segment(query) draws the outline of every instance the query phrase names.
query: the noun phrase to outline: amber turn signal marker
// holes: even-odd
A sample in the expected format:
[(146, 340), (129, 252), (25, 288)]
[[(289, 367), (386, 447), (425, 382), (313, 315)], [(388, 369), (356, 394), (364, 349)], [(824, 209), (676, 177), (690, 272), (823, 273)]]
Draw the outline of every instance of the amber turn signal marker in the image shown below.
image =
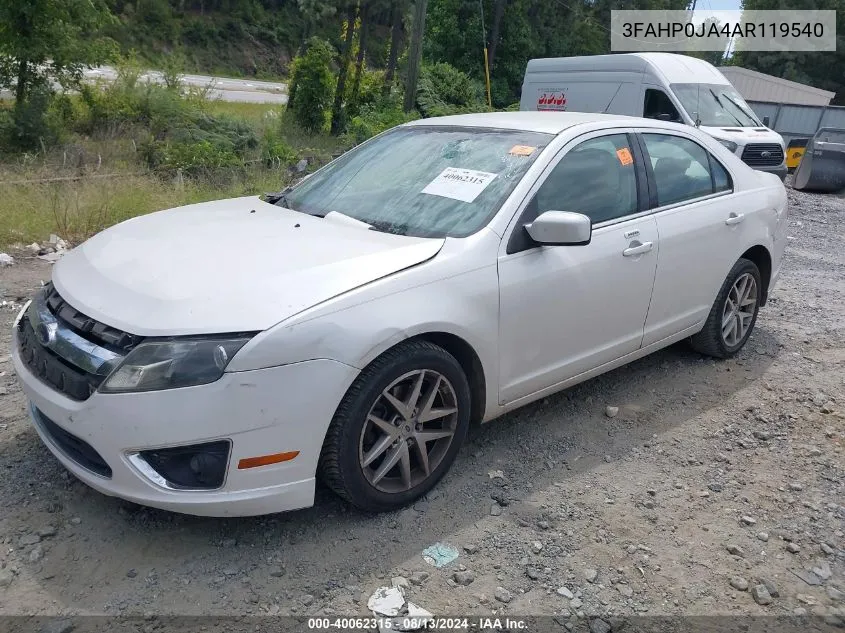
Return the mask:
[(238, 469), (246, 469), (268, 465), (292, 460), (299, 455), (299, 451), (291, 451), (286, 452), (256, 457), (246, 458), (239, 460), (238, 465)]

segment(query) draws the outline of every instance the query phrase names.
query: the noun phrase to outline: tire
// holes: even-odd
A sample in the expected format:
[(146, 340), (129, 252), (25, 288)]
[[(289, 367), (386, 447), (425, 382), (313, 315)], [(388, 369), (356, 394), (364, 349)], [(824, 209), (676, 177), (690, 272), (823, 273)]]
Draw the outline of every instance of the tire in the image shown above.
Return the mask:
[[(442, 348), (426, 341), (417, 340), (401, 344), (387, 351), (365, 368), (346, 393), (333, 418), (323, 444), (318, 468), (321, 479), (338, 495), (357, 508), (373, 512), (393, 510), (409, 504), (429, 491), (447, 471), (455, 459), (469, 429), (471, 400), (468, 380), (457, 360)], [(416, 405), (412, 411), (406, 404)]]
[[(696, 351), (709, 356), (722, 359), (731, 357), (738, 353), (746, 343), (754, 328), (759, 310), (763, 287), (759, 269), (751, 260), (739, 259), (730, 271), (717, 296), (702, 330), (691, 337), (690, 344)], [(754, 296), (753, 305), (745, 305), (746, 309), (738, 312), (731, 307), (737, 297), (737, 291), (743, 289), (735, 287), (740, 280), (754, 280)], [(723, 322), (727, 322), (727, 314), (730, 310), (733, 314), (733, 334), (723, 332)], [(750, 301), (750, 297), (746, 296), (744, 301)], [(747, 328), (744, 332), (740, 331), (743, 326)], [(731, 327), (729, 322), (727, 328)]]

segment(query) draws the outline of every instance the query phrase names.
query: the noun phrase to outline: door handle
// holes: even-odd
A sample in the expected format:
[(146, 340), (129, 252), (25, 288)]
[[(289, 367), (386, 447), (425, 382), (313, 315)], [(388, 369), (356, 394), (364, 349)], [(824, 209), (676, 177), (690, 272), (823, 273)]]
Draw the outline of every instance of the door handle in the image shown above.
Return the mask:
[(636, 241), (632, 242), (631, 246), (623, 251), (623, 256), (628, 257), (639, 255), (651, 251), (653, 248), (653, 242), (640, 243)]
[(725, 221), (725, 225), (735, 225), (741, 223), (744, 219), (744, 214), (737, 214), (732, 212), (729, 216)]

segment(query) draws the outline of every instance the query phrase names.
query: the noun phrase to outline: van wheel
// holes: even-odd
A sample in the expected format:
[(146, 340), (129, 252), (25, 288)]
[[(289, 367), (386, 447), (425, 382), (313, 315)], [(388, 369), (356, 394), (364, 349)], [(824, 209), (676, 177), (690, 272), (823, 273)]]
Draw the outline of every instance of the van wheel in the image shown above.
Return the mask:
[(390, 349), (364, 369), (345, 395), (330, 425), (320, 457), (319, 471), (323, 480), (336, 493), (354, 506), (367, 511), (389, 511), (409, 504), (430, 490), (451, 466), (466, 436), (470, 420), (470, 391), (468, 381), (460, 365), (454, 357), (442, 348), (426, 341), (411, 341)]
[(717, 296), (702, 330), (690, 338), (691, 347), (700, 353), (718, 358), (728, 358), (734, 356), (746, 343), (754, 327), (759, 310), (762, 293), (761, 275), (757, 266), (748, 259), (739, 259), (730, 271)]

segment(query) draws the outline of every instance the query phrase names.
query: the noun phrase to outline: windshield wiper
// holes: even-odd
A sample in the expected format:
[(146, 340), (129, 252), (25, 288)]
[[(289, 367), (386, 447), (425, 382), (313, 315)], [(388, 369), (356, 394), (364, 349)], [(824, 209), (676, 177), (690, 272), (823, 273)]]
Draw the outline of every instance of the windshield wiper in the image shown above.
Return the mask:
[(743, 123), (736, 116), (726, 109), (724, 105), (717, 94), (711, 89), (709, 89), (711, 94), (722, 109), (728, 115), (735, 120), (740, 127), (744, 127)]
[(287, 203), (286, 195), (292, 191), (292, 187), (289, 186), (278, 192), (266, 193), (263, 196), (263, 200), (267, 203), (275, 205), (280, 202), (287, 208), (290, 208)]
[(732, 99), (729, 95), (724, 95), (726, 99), (745, 115), (751, 122), (752, 126), (756, 125), (760, 125), (760, 123), (756, 121), (752, 115), (744, 108), (737, 102)]
[(375, 220), (368, 222), (371, 231), (372, 230), (398, 235), (407, 235), (408, 231), (408, 225), (402, 225), (382, 220)]

